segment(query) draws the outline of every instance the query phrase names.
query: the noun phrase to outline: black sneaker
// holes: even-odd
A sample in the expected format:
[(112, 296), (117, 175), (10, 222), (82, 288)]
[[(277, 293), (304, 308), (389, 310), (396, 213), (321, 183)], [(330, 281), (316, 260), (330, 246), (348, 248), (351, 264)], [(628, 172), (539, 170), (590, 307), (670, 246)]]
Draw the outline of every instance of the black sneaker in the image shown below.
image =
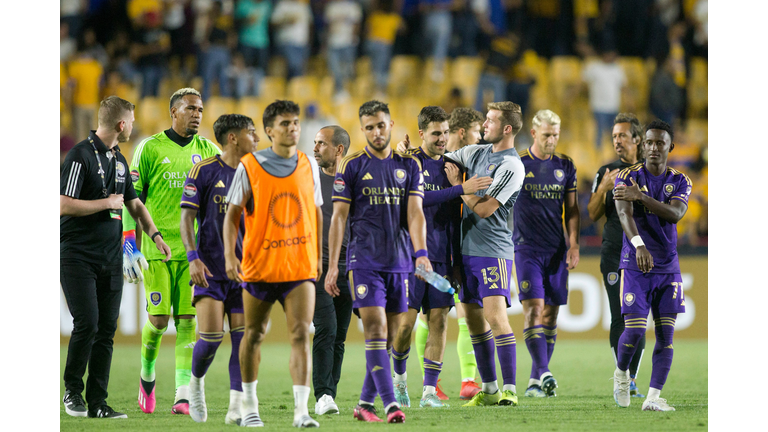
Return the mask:
[(126, 414), (114, 411), (112, 408), (105, 404), (97, 408), (93, 411), (88, 411), (88, 418), (127, 418)]
[(70, 390), (67, 390), (64, 395), (63, 400), (66, 412), (68, 415), (76, 417), (87, 417), (87, 410), (84, 402), (80, 394), (71, 392)]

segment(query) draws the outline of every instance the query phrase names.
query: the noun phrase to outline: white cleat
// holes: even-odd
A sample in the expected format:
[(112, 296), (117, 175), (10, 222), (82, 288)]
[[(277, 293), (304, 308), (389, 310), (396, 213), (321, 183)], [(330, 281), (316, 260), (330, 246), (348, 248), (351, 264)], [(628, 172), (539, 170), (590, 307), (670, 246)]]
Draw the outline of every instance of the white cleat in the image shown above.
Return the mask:
[(264, 422), (260, 418), (258, 412), (250, 413), (243, 416), (239, 426), (243, 427), (264, 427)]
[(225, 418), (225, 424), (230, 425), (240, 425), (242, 417), (239, 408), (235, 409), (232, 409), (228, 410), (228, 411)]
[(653, 399), (646, 399), (642, 406), (642, 411), (675, 411), (675, 408), (671, 406), (667, 403), (666, 399), (660, 398)]
[(196, 422), (207, 422), (207, 408), (205, 400), (204, 387), (204, 377), (197, 379), (191, 378), (189, 388), (189, 413), (192, 419)]
[(294, 419), (293, 426), (301, 428), (316, 428), (320, 427), (319, 423), (313, 419), (308, 415), (303, 415)]
[(315, 412), (317, 415), (334, 414), (339, 414), (339, 409), (333, 398), (329, 395), (325, 394), (318, 400), (315, 406)]
[(621, 371), (617, 368), (614, 373), (614, 393), (613, 391), (614, 399), (618, 406), (624, 408), (629, 407), (631, 398), (629, 389), (631, 380), (629, 376), (629, 371)]

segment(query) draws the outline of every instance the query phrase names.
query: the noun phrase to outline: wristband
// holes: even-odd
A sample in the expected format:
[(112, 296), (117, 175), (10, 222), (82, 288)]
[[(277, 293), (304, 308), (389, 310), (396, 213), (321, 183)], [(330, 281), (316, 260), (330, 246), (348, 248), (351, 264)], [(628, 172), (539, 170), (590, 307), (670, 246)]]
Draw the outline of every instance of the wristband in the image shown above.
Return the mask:
[(418, 258), (423, 257), (427, 257), (428, 255), (428, 253), (426, 249), (421, 249), (417, 251), (416, 250), (415, 257)]
[(645, 246), (645, 245), (642, 239), (639, 235), (635, 235), (630, 241), (635, 248), (637, 248), (640, 246)]
[(151, 239), (154, 243), (155, 241), (155, 237), (160, 236), (161, 238), (163, 237), (160, 231), (156, 231), (151, 237)]
[(188, 262), (191, 262), (199, 258), (198, 254), (196, 250), (192, 251), (188, 251), (187, 254), (187, 258)]

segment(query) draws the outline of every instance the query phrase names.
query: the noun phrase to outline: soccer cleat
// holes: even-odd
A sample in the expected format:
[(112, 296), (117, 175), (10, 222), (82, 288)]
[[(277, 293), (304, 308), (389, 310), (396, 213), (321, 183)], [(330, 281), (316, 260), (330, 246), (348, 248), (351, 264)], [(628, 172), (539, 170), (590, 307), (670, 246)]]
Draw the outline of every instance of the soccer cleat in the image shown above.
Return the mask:
[(145, 381), (140, 378), (140, 389), (138, 397), (138, 403), (140, 408), (142, 412), (147, 413), (153, 413), (155, 409), (156, 405), (155, 390), (155, 381)]
[(337, 405), (334, 401), (333, 397), (328, 394), (325, 394), (318, 400), (315, 406), (315, 412), (317, 415), (332, 414), (339, 414), (339, 409)]
[(241, 419), (242, 419), (239, 408), (235, 408), (237, 409), (229, 409), (225, 417), (225, 424), (230, 425), (240, 425), (241, 423)]
[(654, 399), (646, 399), (642, 406), (642, 411), (675, 411), (675, 408), (667, 404), (666, 399), (660, 398), (656, 398)]
[(112, 408), (105, 404), (99, 407), (94, 411), (88, 411), (88, 418), (127, 418), (126, 414), (114, 411)]
[(461, 385), (460, 400), (469, 400), (473, 398), (481, 389), (481, 388), (475, 381), (471, 380), (469, 381), (463, 381)]
[(420, 407), (424, 408), (425, 407), (448, 407), (450, 406), (442, 401), (437, 394), (429, 394), (425, 396), (420, 400)]
[(632, 379), (630, 383), (630, 393), (631, 397), (642, 398), (646, 397), (645, 396), (639, 392), (638, 388), (634, 379)]
[(438, 397), (441, 401), (448, 400), (449, 400), (449, 398), (443, 391), (440, 385), (440, 380), (439, 378), (436, 387), (436, 393)]
[(394, 381), (394, 393), (397, 403), (402, 407), (410, 407), (410, 399), (407, 390), (407, 382), (403, 381)]
[(264, 423), (260, 418), (258, 412), (253, 412), (255, 413), (250, 413), (244, 416), (243, 417), (240, 423), (240, 427), (264, 427)]
[(518, 398), (516, 394), (510, 390), (505, 390), (501, 392), (501, 396), (498, 402), (498, 405), (505, 406), (518, 406)]
[(376, 410), (373, 405), (367, 405), (358, 404), (353, 411), (353, 417), (361, 421), (372, 422), (382, 422), (383, 420), (378, 417), (376, 413)]
[(467, 403), (463, 405), (463, 407), (480, 406), (488, 406), (497, 405), (500, 399), (501, 395), (501, 391), (497, 390), (495, 393), (491, 394), (481, 391), (477, 392), (473, 398)]
[(546, 398), (547, 396), (546, 392), (543, 391), (539, 385), (533, 385), (529, 387), (528, 388), (524, 394), (525, 397)]
[(178, 399), (180, 400), (176, 401), (172, 408), (172, 414), (188, 415), (190, 414), (189, 409), (189, 401), (186, 399)]
[(628, 371), (621, 371), (617, 368), (614, 373), (614, 399), (619, 407), (629, 407), (630, 403), (630, 396), (629, 391), (630, 379), (628, 375)]
[(548, 397), (555, 397), (556, 395), (555, 389), (558, 387), (556, 379), (551, 375), (549, 375), (542, 379), (542, 383), (541, 387)]
[(207, 408), (205, 400), (204, 385), (204, 377), (199, 378), (197, 385), (194, 379), (190, 381), (190, 397), (188, 407), (188, 413), (195, 422), (206, 422), (207, 418)]
[(320, 427), (319, 423), (313, 419), (307, 414), (306, 414), (294, 419), (293, 424), (294, 427), (303, 428), (316, 428)]
[(387, 415), (387, 423), (405, 423), (405, 416), (402, 410), (398, 407), (393, 407)]
[(78, 417), (87, 417), (87, 410), (84, 402), (80, 394), (72, 392), (68, 390), (64, 393), (63, 401), (66, 413), (71, 416)]

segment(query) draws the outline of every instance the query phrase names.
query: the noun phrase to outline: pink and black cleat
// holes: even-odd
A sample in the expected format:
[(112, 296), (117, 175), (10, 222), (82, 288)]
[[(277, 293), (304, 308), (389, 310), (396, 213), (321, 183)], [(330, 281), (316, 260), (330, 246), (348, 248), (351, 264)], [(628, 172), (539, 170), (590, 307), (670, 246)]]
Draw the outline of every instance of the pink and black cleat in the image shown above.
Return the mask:
[(405, 421), (405, 416), (402, 410), (398, 408), (394, 408), (390, 410), (390, 411), (387, 415), (387, 422), (390, 423), (404, 423)]
[(172, 409), (172, 413), (175, 414), (185, 415), (189, 415), (189, 403), (187, 399), (180, 399), (173, 405)]
[(140, 378), (140, 389), (138, 397), (138, 403), (141, 410), (145, 413), (153, 413), (155, 409), (156, 405), (155, 390), (155, 381), (148, 382)]
[(383, 420), (379, 418), (376, 414), (376, 409), (371, 405), (362, 405), (358, 404), (354, 409), (353, 413), (353, 417), (361, 421), (372, 422), (382, 422)]

